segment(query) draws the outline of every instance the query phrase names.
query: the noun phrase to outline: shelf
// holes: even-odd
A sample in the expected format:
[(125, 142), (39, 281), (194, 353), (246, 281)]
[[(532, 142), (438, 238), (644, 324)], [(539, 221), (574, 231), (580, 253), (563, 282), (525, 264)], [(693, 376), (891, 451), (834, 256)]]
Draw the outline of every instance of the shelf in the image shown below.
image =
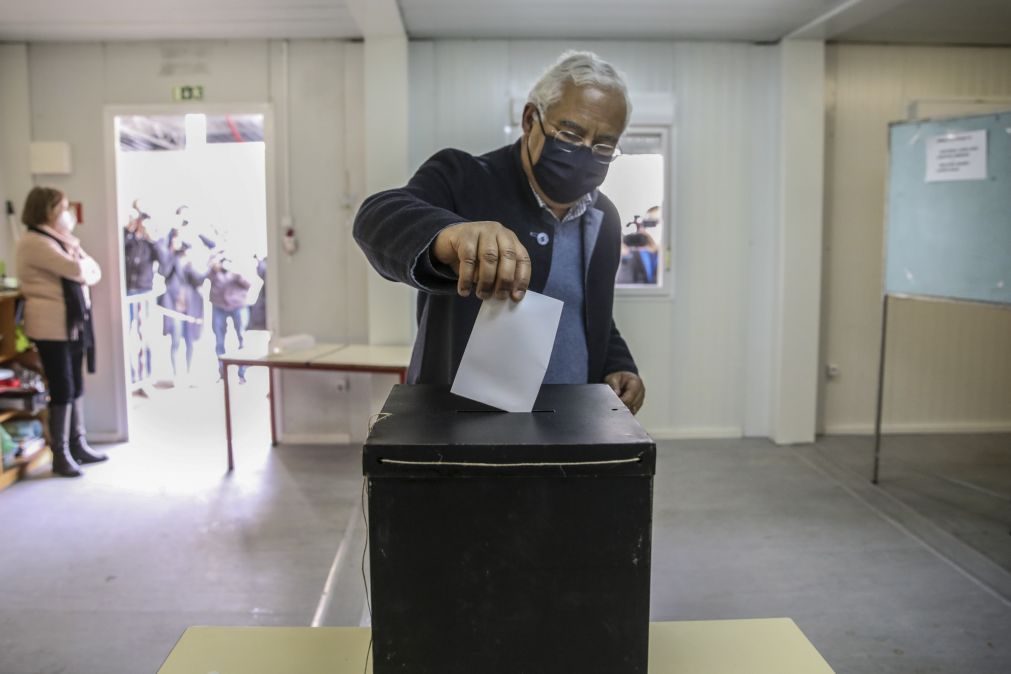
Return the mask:
[[(31, 388), (0, 388), (0, 399), (5, 403), (0, 409), (0, 416), (10, 412), (27, 417), (35, 417), (47, 408), (48, 398), (47, 393)], [(20, 406), (11, 408), (12, 403)]]
[(0, 472), (0, 491), (8, 487), (16, 482), (44, 461), (49, 450), (49, 447), (45, 440), (40, 438), (34, 442), (35, 446), (27, 453), (16, 459), (12, 465)]
[(0, 473), (0, 491), (14, 484), (19, 478), (19, 472), (20, 471), (13, 467)]
[[(0, 365), (7, 367), (11, 367), (7, 364), (13, 363), (24, 366), (28, 369), (34, 370), (40, 367), (40, 363), (35, 363), (35, 348), (33, 344), (32, 347), (24, 351), (17, 351), (10, 348), (0, 350)], [(5, 338), (0, 338), (0, 344)]]
[[(37, 370), (38, 366), (32, 353), (14, 353), (16, 340), (15, 301), (21, 294), (16, 290), (0, 289), (0, 344), (3, 348), (0, 352), (0, 366), (10, 367), (13, 363), (20, 363), (33, 370)], [(14, 460), (11, 466), (5, 469), (0, 468), (0, 490), (11, 485), (48, 460), (48, 448), (45, 439), (37, 439), (27, 443), (26, 454)], [(36, 418), (45, 408), (44, 406), (33, 409), (24, 409), (25, 406), (34, 407), (36, 402), (42, 402), (43, 397), (36, 401), (32, 393), (26, 390), (12, 395), (11, 389), (4, 389), (3, 396), (20, 404), (20, 409), (0, 408), (0, 423), (16, 419)]]
[(21, 456), (16, 459), (11, 469), (22, 469), (31, 464), (42, 454), (49, 449), (44, 438), (40, 438), (32, 441), (33, 447)]
[(0, 410), (0, 424), (13, 420), (39, 420), (42, 414), (48, 408), (41, 408), (36, 410), (22, 409), (4, 409)]

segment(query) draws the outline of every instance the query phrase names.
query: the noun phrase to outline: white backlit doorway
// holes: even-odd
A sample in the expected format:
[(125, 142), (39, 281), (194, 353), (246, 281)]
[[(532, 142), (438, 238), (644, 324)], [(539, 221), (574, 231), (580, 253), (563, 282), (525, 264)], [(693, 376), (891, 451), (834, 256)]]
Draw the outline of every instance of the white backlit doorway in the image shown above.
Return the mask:
[[(217, 356), (219, 350), (265, 352), (274, 319), (267, 300), (274, 285), (271, 258), (274, 227), (269, 206), (272, 170), (270, 115), (267, 106), (235, 106), (190, 108), (128, 108), (109, 110), (111, 157), (115, 171), (114, 211), (117, 229), (123, 332), (123, 425), (132, 442), (177, 437), (184, 446), (205, 446), (196, 453), (216, 455), (224, 440), (223, 399)], [(269, 435), (266, 372), (251, 369), (240, 383), (233, 368), (233, 418), (242, 420), (236, 431), (260, 446)]]

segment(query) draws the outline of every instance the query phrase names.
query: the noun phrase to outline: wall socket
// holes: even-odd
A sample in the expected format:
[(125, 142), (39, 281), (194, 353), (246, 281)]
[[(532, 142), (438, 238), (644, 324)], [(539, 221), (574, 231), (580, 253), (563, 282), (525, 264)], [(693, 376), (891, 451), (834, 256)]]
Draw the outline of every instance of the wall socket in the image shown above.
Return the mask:
[(826, 377), (830, 380), (837, 379), (840, 375), (841, 371), (838, 365), (833, 363), (828, 363), (825, 368)]

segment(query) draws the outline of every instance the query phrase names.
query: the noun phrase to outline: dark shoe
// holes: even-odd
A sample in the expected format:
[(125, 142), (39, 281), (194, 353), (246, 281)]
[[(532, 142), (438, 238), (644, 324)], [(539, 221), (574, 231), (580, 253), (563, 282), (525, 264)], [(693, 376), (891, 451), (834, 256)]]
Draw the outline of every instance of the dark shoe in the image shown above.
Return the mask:
[(83, 397), (75, 399), (71, 409), (69, 448), (71, 456), (78, 463), (83, 465), (101, 462), (109, 459), (104, 453), (96, 451), (87, 444), (84, 420)]
[(65, 445), (61, 450), (55, 447), (52, 450), (53, 455), (52, 466), (52, 471), (54, 475), (58, 475), (64, 477), (78, 477), (83, 474), (79, 466), (70, 454)]
[(66, 404), (49, 405), (49, 439), (53, 457), (52, 464), (52, 470), (53, 474), (65, 477), (77, 477), (82, 474), (79, 466), (69, 452), (68, 439), (70, 431), (71, 412), (71, 406)]
[(83, 436), (70, 442), (70, 453), (72, 458), (79, 464), (83, 465), (97, 463), (105, 461), (109, 458), (105, 453), (97, 451), (90, 447)]

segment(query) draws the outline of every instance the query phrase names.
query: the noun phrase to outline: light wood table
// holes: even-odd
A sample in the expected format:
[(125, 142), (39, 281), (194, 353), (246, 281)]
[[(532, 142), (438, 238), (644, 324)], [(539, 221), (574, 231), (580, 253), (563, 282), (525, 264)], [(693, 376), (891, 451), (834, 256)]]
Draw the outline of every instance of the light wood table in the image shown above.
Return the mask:
[(406, 383), (407, 370), (412, 352), (412, 346), (391, 346), (348, 344), (339, 349), (316, 358), (312, 361), (313, 365), (322, 368), (338, 369), (342, 371), (397, 374), (400, 378), (400, 383)]
[(219, 359), (223, 372), (225, 407), (228, 471), (234, 470), (233, 437), (231, 419), (231, 404), (228, 371), (231, 366), (248, 367), (266, 367), (268, 371), (268, 390), (270, 413), (271, 443), (276, 446), (277, 439), (274, 391), (274, 371), (280, 369), (326, 371), (361, 372), (398, 375), (401, 383), (405, 383), (412, 350), (410, 346), (381, 346), (350, 344), (321, 344), (309, 348), (273, 354), (261, 353), (249, 353), (241, 351), (224, 354)]
[[(184, 633), (158, 674), (359, 674), (372, 671), (371, 664), (365, 669), (371, 631), (367, 628), (309, 627), (191, 627)], [(832, 670), (790, 618), (771, 619), (651, 623), (650, 628), (649, 674), (833, 674)]]

